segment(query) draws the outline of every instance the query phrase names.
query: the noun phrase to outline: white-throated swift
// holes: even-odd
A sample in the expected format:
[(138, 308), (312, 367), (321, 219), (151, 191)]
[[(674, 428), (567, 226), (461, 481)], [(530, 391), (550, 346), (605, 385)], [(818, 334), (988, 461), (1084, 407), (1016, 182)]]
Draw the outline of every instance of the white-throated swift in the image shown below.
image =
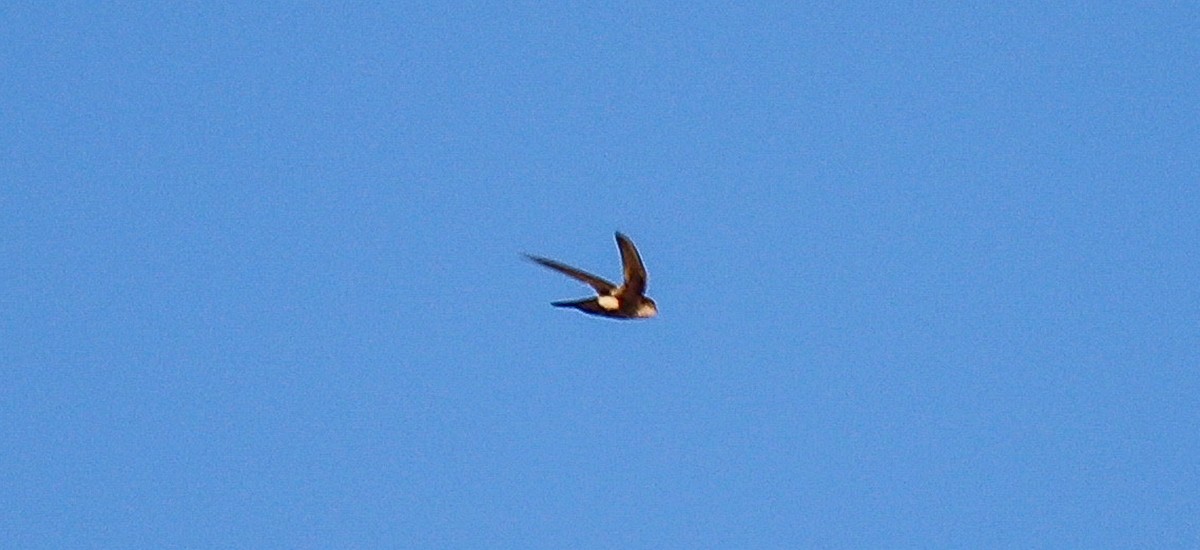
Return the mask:
[(655, 302), (644, 295), (647, 282), (647, 275), (638, 251), (632, 241), (620, 232), (616, 232), (615, 236), (620, 252), (623, 266), (624, 280), (622, 285), (618, 286), (604, 279), (578, 269), (547, 258), (526, 254), (527, 258), (541, 265), (559, 272), (591, 286), (597, 293), (597, 297), (575, 300), (552, 302), (552, 306), (578, 309), (587, 314), (619, 319), (634, 319), (654, 317), (658, 312)]

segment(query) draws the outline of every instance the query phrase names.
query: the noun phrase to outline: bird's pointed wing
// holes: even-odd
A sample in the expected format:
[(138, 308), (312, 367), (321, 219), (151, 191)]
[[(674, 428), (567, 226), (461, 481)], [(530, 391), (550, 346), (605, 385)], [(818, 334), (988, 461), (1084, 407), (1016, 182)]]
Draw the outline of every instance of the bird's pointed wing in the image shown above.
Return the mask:
[(525, 254), (526, 258), (543, 266), (554, 270), (580, 281), (590, 286), (601, 294), (610, 294), (617, 286), (604, 279), (578, 269), (547, 258)]
[(615, 235), (621, 254), (624, 276), (623, 290), (634, 295), (643, 295), (647, 284), (647, 276), (644, 266), (637, 249), (631, 240), (618, 231)]

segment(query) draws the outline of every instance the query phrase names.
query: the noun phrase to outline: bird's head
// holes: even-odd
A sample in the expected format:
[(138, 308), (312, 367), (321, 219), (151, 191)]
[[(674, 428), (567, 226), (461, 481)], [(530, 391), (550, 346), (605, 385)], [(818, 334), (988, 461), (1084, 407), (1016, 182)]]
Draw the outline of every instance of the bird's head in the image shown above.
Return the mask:
[(656, 316), (659, 313), (655, 302), (649, 298), (644, 298), (641, 304), (640, 303), (636, 312), (636, 316), (640, 318), (648, 318)]

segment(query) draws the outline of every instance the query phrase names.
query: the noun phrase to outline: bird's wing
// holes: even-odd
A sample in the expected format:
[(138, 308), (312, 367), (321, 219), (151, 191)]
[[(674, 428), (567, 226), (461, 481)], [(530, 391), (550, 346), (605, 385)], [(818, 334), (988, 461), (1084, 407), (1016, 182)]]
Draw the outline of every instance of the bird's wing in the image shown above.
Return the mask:
[(638, 296), (643, 295), (647, 284), (647, 274), (639, 253), (632, 241), (618, 231), (615, 235), (621, 254), (624, 276), (623, 291)]
[(527, 254), (526, 258), (543, 266), (554, 270), (587, 284), (601, 294), (610, 294), (617, 286), (604, 279), (570, 266), (542, 257)]

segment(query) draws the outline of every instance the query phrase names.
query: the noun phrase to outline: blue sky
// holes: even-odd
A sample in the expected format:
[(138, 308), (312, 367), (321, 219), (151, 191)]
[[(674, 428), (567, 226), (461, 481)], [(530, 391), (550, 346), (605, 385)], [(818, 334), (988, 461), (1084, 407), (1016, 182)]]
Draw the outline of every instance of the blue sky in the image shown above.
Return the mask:
[[(371, 5), (147, 3), (9, 5), (0, 42), (0, 427), (0, 547), (320, 547), (597, 548), (1196, 547), (1200, 540), (1200, 27), (1194, 6), (1023, 2), (975, 9), (958, 4), (624, 3)], [(620, 273), (612, 231), (627, 232), (641, 247), (661, 316), (644, 322), (616, 322), (552, 308), (548, 302), (588, 295), (585, 286), (519, 259), (524, 251), (552, 257), (611, 278)]]

